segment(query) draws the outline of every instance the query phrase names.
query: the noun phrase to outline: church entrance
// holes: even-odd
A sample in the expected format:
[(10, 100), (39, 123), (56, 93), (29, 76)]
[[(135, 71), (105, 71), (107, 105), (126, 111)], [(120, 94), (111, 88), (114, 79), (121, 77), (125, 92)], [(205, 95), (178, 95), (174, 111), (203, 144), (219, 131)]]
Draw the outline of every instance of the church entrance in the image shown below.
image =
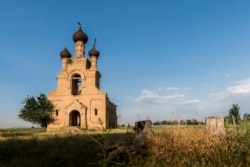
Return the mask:
[(74, 110), (70, 112), (69, 119), (69, 126), (80, 126), (80, 124), (81, 120), (79, 111), (75, 110)]

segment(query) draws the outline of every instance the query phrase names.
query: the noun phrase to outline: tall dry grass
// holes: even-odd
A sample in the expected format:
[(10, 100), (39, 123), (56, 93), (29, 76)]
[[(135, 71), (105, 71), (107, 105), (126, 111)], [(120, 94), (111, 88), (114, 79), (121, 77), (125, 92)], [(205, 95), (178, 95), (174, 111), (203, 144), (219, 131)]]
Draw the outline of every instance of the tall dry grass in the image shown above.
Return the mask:
[(226, 137), (215, 136), (206, 134), (204, 128), (200, 127), (197, 128), (193, 127), (191, 128), (176, 128), (166, 129), (160, 133), (150, 138), (149, 137), (148, 145), (149, 155), (145, 166), (189, 166), (198, 167), (202, 166), (206, 167), (213, 166), (250, 166), (249, 142), (250, 138), (246, 140), (241, 140), (246, 137), (246, 133), (243, 131), (239, 131), (235, 129), (230, 129)]
[(94, 130), (90, 131), (85, 130), (75, 133), (48, 134), (41, 130), (31, 132), (27, 130), (22, 132), (12, 131), (4, 131), (0, 130), (0, 137), (4, 139), (0, 141), (0, 166), (127, 166), (163, 167), (168, 166), (192, 167), (227, 166), (231, 167), (238, 166), (250, 166), (250, 125), (242, 125), (235, 127), (226, 127), (227, 136), (225, 137), (206, 135), (204, 127), (200, 126), (167, 128), (163, 129), (154, 129), (154, 135), (148, 137), (144, 150), (148, 151), (146, 155), (134, 155), (136, 154), (126, 155), (126, 159), (110, 159), (109, 155), (105, 152), (106, 148), (116, 143), (122, 142), (125, 140), (132, 140), (134, 134), (126, 129), (120, 129), (103, 133)]

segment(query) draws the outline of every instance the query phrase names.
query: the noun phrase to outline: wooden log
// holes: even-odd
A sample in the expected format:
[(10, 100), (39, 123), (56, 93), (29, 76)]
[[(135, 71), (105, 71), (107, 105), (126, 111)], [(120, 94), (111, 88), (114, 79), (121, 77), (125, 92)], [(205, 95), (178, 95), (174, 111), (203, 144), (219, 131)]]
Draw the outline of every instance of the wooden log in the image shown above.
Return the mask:
[(207, 117), (205, 120), (206, 124), (205, 122), (206, 126), (206, 133), (208, 134), (221, 136), (225, 136), (226, 134), (224, 124), (224, 117)]

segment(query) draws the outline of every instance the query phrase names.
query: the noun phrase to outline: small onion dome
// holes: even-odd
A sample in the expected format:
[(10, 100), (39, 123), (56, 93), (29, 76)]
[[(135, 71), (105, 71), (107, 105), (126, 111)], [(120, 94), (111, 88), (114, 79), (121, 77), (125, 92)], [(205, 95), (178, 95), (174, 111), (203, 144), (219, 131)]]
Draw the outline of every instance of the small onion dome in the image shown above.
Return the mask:
[(96, 39), (95, 38), (93, 48), (88, 52), (90, 53), (88, 53), (90, 57), (92, 56), (99, 57), (99, 53), (100, 55), (99, 51), (95, 48)]
[(79, 41), (83, 41), (85, 45), (86, 42), (87, 44), (88, 38), (88, 37), (82, 30), (81, 25), (78, 21), (79, 30), (78, 28), (78, 31), (73, 34), (73, 38), (74, 42)]
[(63, 49), (60, 53), (60, 57), (63, 58), (71, 58), (71, 55), (69, 51), (68, 51), (66, 47), (65, 46), (64, 51)]

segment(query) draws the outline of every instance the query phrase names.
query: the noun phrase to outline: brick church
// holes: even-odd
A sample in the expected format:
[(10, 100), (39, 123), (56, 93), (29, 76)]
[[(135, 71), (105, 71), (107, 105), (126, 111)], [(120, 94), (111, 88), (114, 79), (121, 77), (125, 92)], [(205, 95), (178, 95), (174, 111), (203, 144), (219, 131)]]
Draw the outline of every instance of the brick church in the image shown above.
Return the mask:
[(54, 106), (53, 117), (54, 121), (48, 124), (48, 130), (56, 129), (65, 127), (74, 126), (82, 128), (90, 129), (97, 128), (117, 128), (117, 120), (116, 105), (110, 101), (108, 96), (106, 92), (100, 90), (100, 81), (101, 75), (98, 70), (98, 66), (97, 64), (100, 53), (96, 48), (96, 42), (95, 40), (92, 48), (88, 51), (89, 59), (85, 54), (85, 45), (88, 40), (88, 36), (83, 31), (80, 22), (78, 29), (73, 35), (73, 40), (75, 43), (75, 52), (73, 57), (66, 47), (60, 54), (62, 66), (61, 72), (57, 75), (57, 88), (48, 94), (48, 99), (52, 102)]

